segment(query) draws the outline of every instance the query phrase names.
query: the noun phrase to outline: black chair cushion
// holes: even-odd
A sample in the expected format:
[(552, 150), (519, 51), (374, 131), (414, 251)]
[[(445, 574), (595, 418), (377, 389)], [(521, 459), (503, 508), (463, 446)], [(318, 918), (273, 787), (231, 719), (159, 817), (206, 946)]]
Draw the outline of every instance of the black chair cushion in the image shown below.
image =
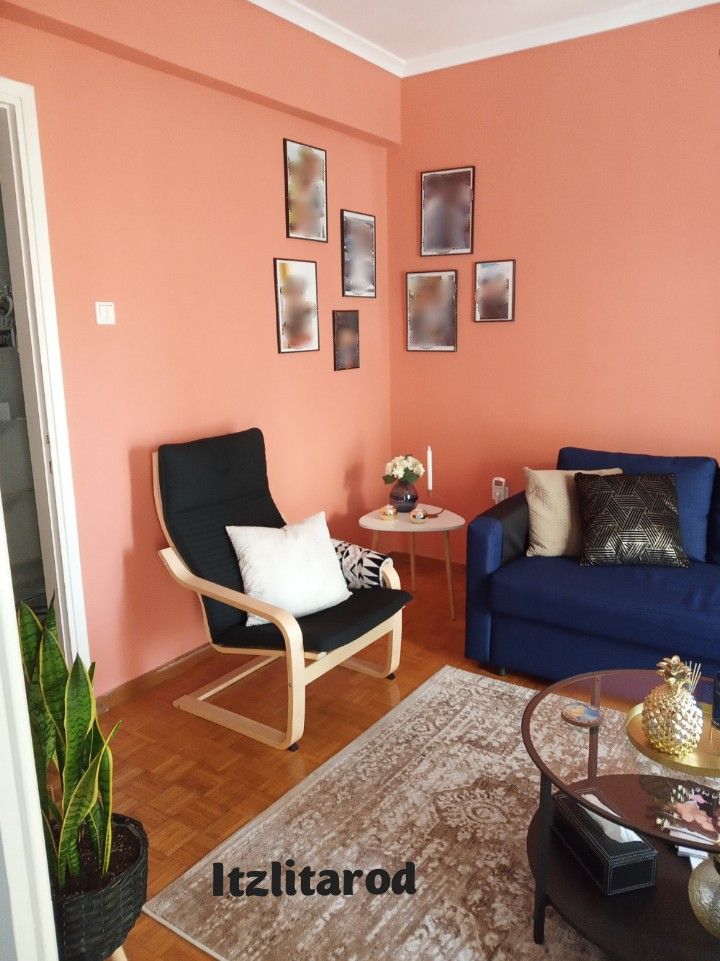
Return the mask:
[[(260, 429), (254, 428), (246, 431), (183, 443), (162, 445), (158, 451), (159, 484), (165, 520), (169, 535), (183, 560), (195, 575), (241, 592), (243, 587), (237, 559), (226, 531), (226, 526), (259, 526), (281, 528), (285, 523), (271, 496), (267, 476), (264, 439)], [(248, 615), (227, 605), (205, 598), (203, 600), (211, 635), (214, 640), (230, 628), (244, 627)]]
[[(413, 598), (407, 591), (377, 587), (351, 591), (351, 597), (342, 603), (317, 613), (298, 618), (298, 622), (302, 631), (305, 650), (313, 652), (330, 652), (358, 638), (392, 616)], [(284, 642), (281, 632), (275, 625), (268, 623), (248, 627), (243, 624), (230, 627), (217, 637), (215, 642), (223, 646), (245, 648), (262, 648), (284, 650)]]

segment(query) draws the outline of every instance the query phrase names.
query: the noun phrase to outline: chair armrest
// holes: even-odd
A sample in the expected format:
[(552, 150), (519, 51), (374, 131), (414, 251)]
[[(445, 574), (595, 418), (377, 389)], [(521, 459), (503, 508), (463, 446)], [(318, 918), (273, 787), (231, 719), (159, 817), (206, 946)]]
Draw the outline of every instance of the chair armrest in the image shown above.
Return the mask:
[(467, 555), (466, 644), (465, 652), (467, 657), (487, 663), (489, 658), (492, 619), (488, 604), (488, 597), (490, 576), (503, 565), (523, 554), (526, 546), (528, 526), (528, 509), (524, 492), (509, 498), (475, 518), (468, 526)]
[(159, 551), (160, 558), (171, 575), (180, 585), (197, 593), (235, 608), (264, 618), (277, 626), (285, 637), (286, 645), (292, 647), (298, 646), (301, 654), (303, 650), (301, 629), (295, 617), (285, 610), (234, 590), (196, 576), (189, 569), (173, 547), (167, 547)]
[(389, 559), (389, 563), (384, 564), (380, 572), (385, 587), (390, 589), (401, 590), (401, 582), (398, 574), (394, 566), (392, 559)]

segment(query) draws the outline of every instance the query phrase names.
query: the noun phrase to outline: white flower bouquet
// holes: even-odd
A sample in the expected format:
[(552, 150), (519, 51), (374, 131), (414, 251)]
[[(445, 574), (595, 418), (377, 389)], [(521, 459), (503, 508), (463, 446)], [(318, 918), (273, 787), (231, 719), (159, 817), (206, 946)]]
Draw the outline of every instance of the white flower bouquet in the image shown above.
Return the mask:
[(385, 465), (385, 472), (383, 476), (383, 480), (385, 484), (392, 484), (398, 481), (403, 481), (410, 484), (416, 483), (425, 473), (425, 469), (422, 463), (416, 458), (411, 455), (406, 455), (395, 457)]

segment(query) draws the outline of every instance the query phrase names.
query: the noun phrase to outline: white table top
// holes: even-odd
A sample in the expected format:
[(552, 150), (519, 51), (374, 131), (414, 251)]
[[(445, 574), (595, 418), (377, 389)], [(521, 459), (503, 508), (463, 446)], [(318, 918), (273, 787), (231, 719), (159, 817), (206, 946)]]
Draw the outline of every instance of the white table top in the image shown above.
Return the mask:
[[(435, 533), (448, 531), (463, 527), (465, 523), (465, 519), (459, 515), (444, 509), (437, 518), (427, 518), (424, 523), (416, 523), (411, 520), (409, 513), (398, 513), (394, 520), (383, 520), (379, 514), (379, 508), (364, 515), (359, 519), (359, 525), (363, 528), (375, 531), (423, 533)], [(424, 508), (433, 514), (442, 509), (423, 503), (419, 503), (415, 506)]]

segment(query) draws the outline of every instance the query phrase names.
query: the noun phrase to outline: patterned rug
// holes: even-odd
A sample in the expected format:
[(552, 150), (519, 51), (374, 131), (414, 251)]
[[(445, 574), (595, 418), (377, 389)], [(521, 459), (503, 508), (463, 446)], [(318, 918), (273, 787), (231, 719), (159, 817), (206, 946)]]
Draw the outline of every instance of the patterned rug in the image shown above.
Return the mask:
[[(537, 803), (539, 777), (523, 746), (520, 731), (521, 715), (532, 691), (446, 666), (366, 732), (146, 904), (145, 912), (220, 961), (292, 961), (307, 957), (336, 961), (517, 961), (543, 958), (555, 961), (600, 961), (601, 955), (549, 909), (544, 948), (533, 944), (531, 929), (533, 887), (526, 856), (526, 830)], [(416, 866), (416, 894), (369, 894), (363, 882), (356, 883), (354, 895), (232, 896), (225, 879), (223, 896), (212, 896), (213, 862), (244, 871), (270, 869), (270, 862), (292, 859), (297, 870), (306, 865), (317, 871), (384, 868), (392, 875), (412, 860)], [(573, 737), (577, 729), (558, 725), (557, 750), (562, 753), (564, 736)]]

